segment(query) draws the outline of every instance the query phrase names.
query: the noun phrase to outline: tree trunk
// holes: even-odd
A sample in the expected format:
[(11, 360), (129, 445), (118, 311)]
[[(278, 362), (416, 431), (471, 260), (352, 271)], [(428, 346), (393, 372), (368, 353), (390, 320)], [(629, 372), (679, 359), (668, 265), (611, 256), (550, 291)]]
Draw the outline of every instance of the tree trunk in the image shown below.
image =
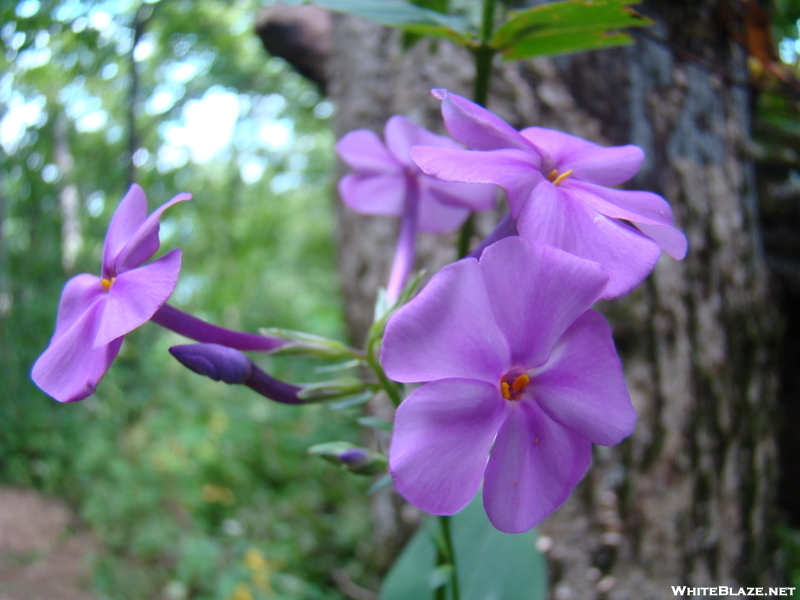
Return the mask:
[[(639, 420), (634, 436), (615, 448), (596, 448), (594, 464), (569, 501), (540, 527), (550, 566), (550, 592), (553, 598), (661, 599), (672, 594), (669, 585), (774, 585), (777, 580), (772, 518), (776, 478), (775, 423), (777, 318), (770, 302), (759, 240), (753, 167), (745, 157), (750, 131), (746, 60), (730, 34), (735, 22), (719, 0), (653, 0), (640, 9), (658, 22), (656, 26), (636, 35), (637, 43), (622, 49), (496, 66), (489, 108), (517, 127), (536, 125), (555, 128), (605, 144), (635, 143), (643, 147), (648, 158), (630, 188), (650, 190), (668, 198), (689, 241), (689, 256), (681, 263), (664, 256), (651, 277), (630, 296), (602, 307), (612, 322)], [(399, 112), (441, 132), (438, 102), (428, 95), (431, 87), (444, 87), (469, 97), (473, 72), (470, 55), (444, 42), (421, 42), (404, 55), (397, 34), (351, 17), (336, 17), (328, 87), (337, 105), (337, 135), (359, 127), (380, 130), (388, 116)], [(360, 340), (369, 323), (377, 285), (385, 285), (396, 225), (384, 219), (363, 217), (341, 210), (340, 215), (341, 266), (351, 333)], [(432, 270), (454, 258), (452, 239), (425, 239), (420, 264)]]

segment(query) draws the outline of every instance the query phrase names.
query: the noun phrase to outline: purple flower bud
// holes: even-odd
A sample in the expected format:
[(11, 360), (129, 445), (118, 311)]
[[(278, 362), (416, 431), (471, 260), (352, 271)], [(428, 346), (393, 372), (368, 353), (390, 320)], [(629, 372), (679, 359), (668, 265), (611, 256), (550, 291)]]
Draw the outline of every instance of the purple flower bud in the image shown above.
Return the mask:
[(357, 466), (366, 462), (370, 459), (370, 453), (366, 449), (360, 448), (351, 448), (340, 453), (338, 456), (339, 461), (349, 466)]
[(170, 353), (182, 364), (194, 372), (208, 377), (216, 381), (222, 381), (229, 384), (243, 384), (251, 376), (253, 365), (249, 358), (240, 351), (216, 344), (205, 343), (174, 346), (169, 349)]
[(303, 404), (304, 400), (297, 395), (302, 388), (276, 379), (261, 369), (239, 350), (212, 343), (200, 343), (185, 345), (173, 346), (169, 350), (174, 357), (185, 366), (196, 373), (206, 376), (216, 381), (222, 381), (229, 384), (241, 384), (274, 401), (287, 404)]

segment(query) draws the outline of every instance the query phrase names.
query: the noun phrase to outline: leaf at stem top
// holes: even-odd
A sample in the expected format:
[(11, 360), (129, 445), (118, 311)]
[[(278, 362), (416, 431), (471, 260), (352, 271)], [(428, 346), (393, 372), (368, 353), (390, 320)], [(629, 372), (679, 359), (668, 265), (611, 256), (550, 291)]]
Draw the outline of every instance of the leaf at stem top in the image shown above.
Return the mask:
[(312, 0), (281, 0), (285, 3), (295, 5), (313, 3), (331, 10), (359, 16), (390, 27), (409, 28), (425, 28), (424, 34), (463, 39), (468, 39), (472, 28), (466, 19), (456, 15), (449, 15), (417, 5), (406, 0)]
[(545, 55), (559, 54), (624, 45), (632, 41), (630, 35), (615, 30), (632, 27), (650, 26), (653, 22), (628, 7), (641, 0), (564, 0), (512, 13), (507, 21), (498, 28), (491, 41), (491, 46), (502, 53), (505, 59), (519, 59)]

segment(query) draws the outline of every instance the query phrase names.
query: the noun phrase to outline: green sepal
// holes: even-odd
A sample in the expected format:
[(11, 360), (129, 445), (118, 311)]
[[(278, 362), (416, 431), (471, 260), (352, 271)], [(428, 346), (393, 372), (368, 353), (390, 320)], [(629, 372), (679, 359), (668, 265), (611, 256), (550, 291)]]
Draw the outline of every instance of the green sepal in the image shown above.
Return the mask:
[(359, 353), (338, 341), (302, 332), (277, 328), (263, 328), (258, 331), (263, 335), (288, 341), (288, 343), (270, 352), (271, 355), (284, 356), (288, 355), (301, 356), (330, 360), (345, 360), (360, 359)]

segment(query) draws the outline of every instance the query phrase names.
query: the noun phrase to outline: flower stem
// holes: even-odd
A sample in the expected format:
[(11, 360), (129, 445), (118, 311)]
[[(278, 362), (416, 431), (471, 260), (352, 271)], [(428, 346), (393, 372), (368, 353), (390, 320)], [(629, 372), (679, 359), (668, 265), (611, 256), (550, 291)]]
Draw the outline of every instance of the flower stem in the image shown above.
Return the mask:
[(208, 323), (169, 305), (165, 304), (152, 316), (151, 321), (178, 334), (202, 343), (212, 343), (243, 351), (257, 351), (268, 352), (286, 344), (286, 341), (261, 335), (231, 330)]
[(440, 516), (439, 520), (442, 532), (445, 548), (445, 556), (439, 558), (440, 564), (443, 557), (452, 567), (451, 584), (451, 592), (452, 590), (451, 600), (460, 600), (460, 592), (458, 578), (457, 566), (451, 532), (451, 516)]
[[(481, 106), (485, 107), (488, 102), (493, 58), (496, 51), (490, 44), (494, 28), (496, 0), (483, 0), (480, 45), (473, 50), (475, 62), (475, 77), (473, 87), (473, 100)], [(462, 226), (459, 234), (458, 247), (458, 259), (465, 257), (470, 252), (469, 247), (474, 231), (474, 219), (472, 214)]]
[(473, 89), (473, 100), (478, 104), (485, 107), (488, 101), (493, 57), (496, 51), (490, 44), (494, 28), (496, 0), (483, 0), (482, 18), (480, 44), (474, 51), (476, 71)]
[(387, 289), (387, 301), (390, 306), (395, 304), (406, 284), (414, 263), (419, 206), (419, 191), (415, 177), (407, 177), (406, 195), (394, 259)]

